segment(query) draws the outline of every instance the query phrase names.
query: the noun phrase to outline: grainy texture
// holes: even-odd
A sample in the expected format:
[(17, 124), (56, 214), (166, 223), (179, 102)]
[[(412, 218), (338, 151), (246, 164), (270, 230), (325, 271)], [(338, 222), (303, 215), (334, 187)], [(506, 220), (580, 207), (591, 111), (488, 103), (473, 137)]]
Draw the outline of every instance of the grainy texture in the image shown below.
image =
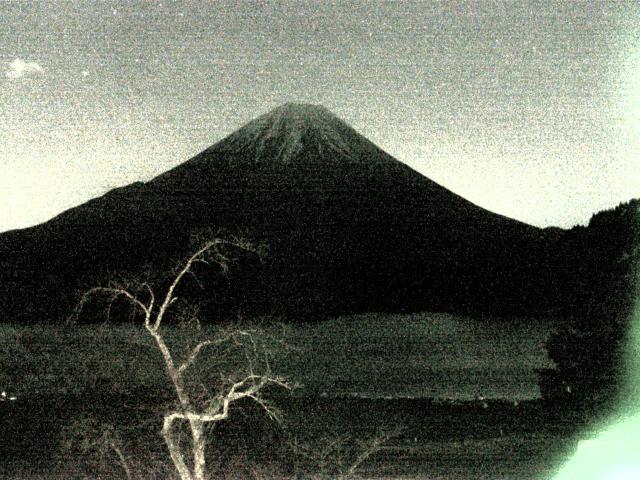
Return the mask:
[(481, 206), (539, 226), (584, 224), (592, 213), (629, 199), (640, 191), (635, 155), (639, 148), (638, 51), (640, 8), (635, 0), (619, 1), (371, 1), (327, 2), (310, 0), (278, 2), (99, 1), (0, 1), (0, 136), (3, 146), (0, 182), (0, 231), (35, 224), (111, 188), (155, 176), (201, 150), (259, 114), (289, 100), (323, 104), (397, 158)]

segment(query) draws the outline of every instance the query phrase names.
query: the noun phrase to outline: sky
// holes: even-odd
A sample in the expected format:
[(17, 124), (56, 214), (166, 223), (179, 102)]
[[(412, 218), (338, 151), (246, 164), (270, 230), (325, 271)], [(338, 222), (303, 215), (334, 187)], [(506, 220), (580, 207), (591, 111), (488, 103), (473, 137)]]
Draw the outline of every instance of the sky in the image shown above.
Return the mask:
[(322, 104), (382, 148), (416, 170), (484, 208), (536, 225), (569, 227), (587, 223), (592, 214), (640, 195), (640, 2), (633, 1), (393, 1), (190, 2), (182, 1), (0, 1), (0, 231), (31, 226), (120, 185), (149, 179), (187, 160), (260, 114), (288, 101)]

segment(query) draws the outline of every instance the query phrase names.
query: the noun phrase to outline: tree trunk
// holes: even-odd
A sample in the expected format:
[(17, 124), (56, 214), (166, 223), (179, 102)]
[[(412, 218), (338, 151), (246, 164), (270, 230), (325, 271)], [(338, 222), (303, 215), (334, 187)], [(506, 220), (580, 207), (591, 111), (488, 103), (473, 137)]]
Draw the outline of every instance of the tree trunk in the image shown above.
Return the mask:
[(191, 420), (190, 425), (192, 434), (193, 450), (194, 480), (205, 480), (206, 465), (205, 452), (206, 442), (204, 432), (204, 422), (196, 420)]
[(172, 429), (173, 419), (171, 416), (166, 416), (164, 420), (164, 426), (163, 424), (162, 434), (169, 451), (171, 458), (179, 474), (181, 480), (195, 480), (185, 462), (179, 446), (174, 437), (174, 433)]

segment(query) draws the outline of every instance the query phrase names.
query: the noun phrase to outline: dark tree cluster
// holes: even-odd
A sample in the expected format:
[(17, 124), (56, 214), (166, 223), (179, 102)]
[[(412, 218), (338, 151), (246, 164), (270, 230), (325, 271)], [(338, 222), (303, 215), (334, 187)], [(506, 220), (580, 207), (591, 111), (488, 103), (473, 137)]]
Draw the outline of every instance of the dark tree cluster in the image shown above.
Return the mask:
[(557, 366), (557, 370), (541, 372), (541, 390), (546, 397), (564, 397), (576, 406), (605, 413), (618, 398), (625, 380), (624, 347), (628, 339), (634, 304), (638, 291), (638, 275), (640, 264), (640, 200), (632, 200), (613, 209), (601, 212), (593, 216), (588, 227), (578, 227), (569, 231), (566, 249), (568, 265), (566, 280), (573, 292), (574, 300), (567, 305), (568, 322), (556, 331), (549, 339), (547, 347), (550, 356)]

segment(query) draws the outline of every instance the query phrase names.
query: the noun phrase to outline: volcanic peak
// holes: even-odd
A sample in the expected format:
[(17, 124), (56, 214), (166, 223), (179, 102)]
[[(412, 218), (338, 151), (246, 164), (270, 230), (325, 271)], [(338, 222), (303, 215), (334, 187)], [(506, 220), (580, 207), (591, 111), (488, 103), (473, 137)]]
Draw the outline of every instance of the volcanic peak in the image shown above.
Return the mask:
[(312, 148), (321, 156), (330, 153), (353, 158), (353, 138), (364, 139), (350, 127), (324, 107), (318, 105), (299, 103), (286, 103), (261, 116), (250, 122), (223, 141), (225, 147), (240, 151), (252, 148), (255, 152), (254, 162), (258, 163), (268, 158), (284, 164), (293, 162), (299, 154)]

